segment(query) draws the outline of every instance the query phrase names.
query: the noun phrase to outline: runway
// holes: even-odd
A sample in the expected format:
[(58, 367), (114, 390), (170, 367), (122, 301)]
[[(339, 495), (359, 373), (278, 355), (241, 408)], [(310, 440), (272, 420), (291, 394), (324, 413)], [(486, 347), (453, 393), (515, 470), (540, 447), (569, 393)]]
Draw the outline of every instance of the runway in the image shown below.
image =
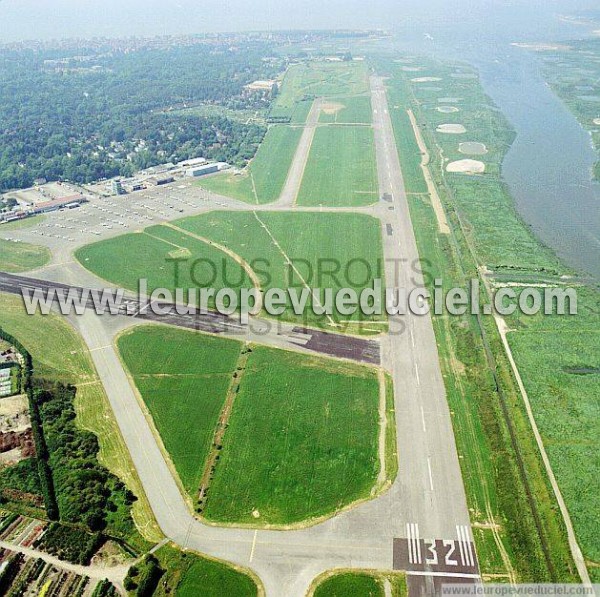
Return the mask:
[[(87, 345), (159, 526), (167, 537), (179, 545), (253, 569), (263, 582), (267, 597), (303, 597), (316, 575), (333, 568), (359, 568), (407, 571), (411, 597), (439, 593), (441, 582), (476, 582), (479, 573), (462, 478), (431, 319), (427, 316), (406, 315), (390, 317), (390, 332), (375, 339), (357, 338), (278, 323), (275, 329), (261, 334), (226, 318), (211, 315), (192, 320), (172, 313), (161, 321), (206, 332), (238, 337), (286, 348), (380, 365), (391, 373), (394, 385), (399, 467), (397, 479), (387, 492), (309, 528), (287, 531), (274, 531), (217, 527), (200, 522), (192, 515), (114, 348), (114, 336), (123, 329), (152, 316), (138, 310), (138, 316), (97, 316), (91, 312), (71, 318)], [(371, 92), (378, 176), (381, 200), (371, 208), (339, 210), (369, 213), (380, 219), (388, 285), (409, 290), (423, 286), (422, 276), (414, 266), (419, 258), (406, 198), (383, 79), (371, 77)], [(36, 273), (34, 278), (0, 274), (0, 290), (15, 293), (24, 285), (58, 285), (97, 288), (101, 284), (66, 254), (57, 257), (52, 267)], [(260, 210), (297, 209), (288, 205), (260, 206)], [(236, 202), (226, 202), (227, 209), (238, 209)], [(260, 332), (265, 320), (255, 320)], [(240, 203), (239, 209), (253, 209)]]

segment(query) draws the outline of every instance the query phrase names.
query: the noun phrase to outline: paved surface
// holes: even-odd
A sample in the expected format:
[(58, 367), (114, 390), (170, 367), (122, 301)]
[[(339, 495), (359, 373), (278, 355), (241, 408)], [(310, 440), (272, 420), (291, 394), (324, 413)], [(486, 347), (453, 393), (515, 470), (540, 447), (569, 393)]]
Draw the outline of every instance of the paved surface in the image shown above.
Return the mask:
[[(400, 462), (397, 480), (385, 494), (312, 527), (293, 531), (260, 531), (209, 526), (193, 518), (114, 349), (114, 335), (132, 323), (131, 317), (98, 317), (90, 312), (73, 319), (88, 347), (153, 510), (163, 532), (176, 543), (253, 569), (263, 581), (268, 596), (304, 597), (313, 578), (325, 570), (341, 567), (408, 570), (411, 595), (436, 592), (444, 579), (474, 581), (478, 572), (470, 530), (470, 523), (432, 325), (429, 317), (406, 316), (390, 318), (390, 333), (381, 339), (381, 362), (392, 374), (395, 389), (397, 433)], [(70, 241), (65, 242), (55, 227), (63, 222), (52, 215), (42, 225), (52, 236), (42, 237), (55, 252), (52, 265), (33, 275), (39, 278), (92, 288), (99, 287), (99, 281), (71, 259), (72, 247), (90, 242), (90, 229), (104, 237), (121, 233), (129, 227), (169, 219), (183, 213), (197, 213), (211, 209), (294, 209), (285, 200), (269, 206), (251, 206), (203, 192), (197, 188), (185, 184), (146, 192), (139, 200), (149, 207), (138, 207), (119, 198), (102, 201), (99, 206), (120, 213), (124, 223), (116, 231), (98, 228), (104, 217), (98, 206), (88, 205), (68, 218), (79, 218)], [(372, 208), (337, 210), (369, 213), (381, 219), (387, 285), (411, 289), (423, 283), (412, 267), (418, 258), (382, 79), (373, 78), (371, 82), (378, 175), (382, 200)], [(316, 334), (305, 343), (317, 349), (332, 339)], [(39, 242), (34, 230), (10, 233), (19, 238)], [(166, 212), (153, 212), (166, 194)], [(89, 219), (89, 226), (78, 232), (80, 219)], [(290, 330), (301, 337), (306, 330)], [(458, 554), (450, 553), (450, 544)]]
[[(154, 301), (152, 304), (160, 307), (160, 311), (152, 309), (150, 300), (143, 300), (125, 295), (118, 319), (127, 318), (147, 322), (163, 323), (175, 326), (277, 347), (309, 353), (313, 353), (376, 365), (380, 365), (380, 343), (378, 339), (366, 339), (299, 327), (293, 324), (257, 318), (253, 318), (246, 324), (240, 323), (239, 318), (225, 316), (215, 312), (198, 312), (194, 314), (179, 313), (177, 305)], [(55, 291), (65, 297), (73, 290), (80, 298), (83, 294), (88, 299), (84, 302), (89, 309), (94, 308), (93, 292), (103, 290), (98, 288), (89, 289), (54, 281), (16, 275), (0, 272), (0, 291), (21, 296), (24, 290), (48, 292)], [(59, 275), (64, 279), (64, 269)]]
[(316, 98), (312, 105), (309, 113), (296, 151), (283, 189), (278, 202), (279, 204), (290, 207), (295, 205), (301, 184), (313, 139), (321, 111), (321, 100)]

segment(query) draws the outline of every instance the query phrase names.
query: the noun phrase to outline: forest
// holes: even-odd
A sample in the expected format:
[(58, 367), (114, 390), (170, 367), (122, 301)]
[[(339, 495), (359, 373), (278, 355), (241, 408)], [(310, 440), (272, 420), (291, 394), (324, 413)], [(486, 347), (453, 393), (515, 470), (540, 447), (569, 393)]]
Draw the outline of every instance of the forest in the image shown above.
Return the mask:
[(252, 41), (237, 46), (202, 44), (155, 49), (147, 48), (132, 50), (101, 48), (54, 51), (25, 49), (17, 50), (0, 49), (0, 192), (29, 186), (38, 178), (86, 183), (118, 175), (128, 176), (137, 170), (161, 163), (201, 156), (242, 166), (253, 156), (265, 132), (264, 127), (231, 120), (221, 116), (198, 116), (174, 111), (188, 105), (208, 104), (237, 109), (263, 109), (271, 101), (270, 92), (249, 92), (245, 87), (250, 81), (275, 77), (285, 67), (281, 59), (269, 57), (269, 50), (264, 42)]

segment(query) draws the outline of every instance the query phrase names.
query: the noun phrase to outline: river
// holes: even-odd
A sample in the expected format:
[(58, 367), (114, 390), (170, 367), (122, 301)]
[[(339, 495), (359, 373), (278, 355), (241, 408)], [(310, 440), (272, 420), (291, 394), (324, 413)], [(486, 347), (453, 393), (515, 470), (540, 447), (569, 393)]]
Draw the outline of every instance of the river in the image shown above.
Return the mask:
[(433, 28), (429, 23), (414, 24), (400, 32), (398, 44), (403, 50), (469, 62), (479, 70), (484, 89), (509, 120), (518, 135), (503, 161), (503, 177), (509, 187), (519, 213), (540, 240), (553, 249), (563, 262), (579, 271), (586, 272), (600, 283), (600, 185), (591, 180), (591, 168), (598, 157), (591, 144), (590, 136), (545, 82), (540, 72), (541, 62), (539, 54), (510, 45), (514, 42), (542, 42), (577, 39), (590, 35), (591, 27), (569, 24), (550, 13), (531, 19), (532, 15), (502, 12), (490, 16), (487, 23), (468, 21), (461, 25), (436, 24)]

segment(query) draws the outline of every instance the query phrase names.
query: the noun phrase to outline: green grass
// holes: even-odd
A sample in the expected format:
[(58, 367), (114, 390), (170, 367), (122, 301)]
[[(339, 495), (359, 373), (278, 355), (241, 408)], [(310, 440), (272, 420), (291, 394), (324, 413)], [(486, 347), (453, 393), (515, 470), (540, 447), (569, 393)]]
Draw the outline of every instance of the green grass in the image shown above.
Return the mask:
[[(377, 446), (378, 430), (378, 381), (373, 371), (365, 368), (323, 363), (305, 356), (256, 346), (249, 360), (225, 437), (223, 450), (212, 485), (205, 512), (207, 518), (214, 521), (274, 524), (284, 525), (328, 514), (357, 499), (368, 497), (376, 481), (378, 470)], [(252, 515), (256, 510), (261, 514), (259, 519)]]
[[(178, 287), (190, 288), (196, 286), (194, 279), (200, 283), (211, 281), (213, 268), (203, 263), (215, 264), (216, 279), (212, 280), (211, 286), (217, 288), (229, 286), (224, 278), (225, 271), (230, 275), (229, 279), (242, 281), (236, 287), (242, 286), (249, 287), (250, 283), (243, 269), (228, 256), (218, 249), (191, 237), (182, 235), (165, 226), (151, 226), (142, 233), (130, 233), (88, 245), (77, 250), (75, 255), (82, 265), (104, 280), (133, 291), (137, 290), (139, 279), (147, 279), (149, 289), (168, 288), (174, 290)], [(202, 259), (196, 267), (180, 267), (180, 275), (176, 277), (176, 266), (172, 260), (179, 246), (190, 249), (190, 264)]]
[(145, 327), (120, 336), (118, 346), (123, 359), (149, 411), (186, 491), (192, 496), (198, 491), (206, 457), (213, 438), (214, 431), (241, 348), (241, 342), (201, 335), (163, 327)]
[(254, 579), (247, 574), (223, 562), (198, 555), (192, 552), (182, 552), (171, 545), (167, 545), (156, 552), (156, 556), (160, 563), (162, 569), (166, 571), (154, 595), (161, 597), (168, 595), (175, 595), (179, 597), (256, 597), (258, 593), (258, 588)]
[[(229, 256), (189, 235), (185, 231), (228, 247), (253, 267), (264, 289), (298, 286), (302, 283), (297, 273), (291, 269), (283, 253), (292, 260), (310, 288), (330, 288), (352, 287), (359, 291), (367, 286), (372, 287), (374, 278), (383, 278), (380, 260), (382, 254), (380, 226), (377, 220), (369, 216), (356, 214), (288, 213), (259, 213), (260, 222), (253, 213), (218, 211), (173, 222), (181, 231), (164, 226), (154, 226), (147, 229), (147, 234), (128, 234), (86, 246), (76, 252), (76, 257), (90, 271), (113, 284), (133, 290), (137, 289), (139, 278), (147, 278), (150, 290), (155, 288), (196, 287), (194, 280), (217, 289), (224, 287), (250, 287), (250, 281), (246, 273)], [(174, 264), (165, 261), (176, 246), (189, 248), (190, 260), (180, 266), (179, 280), (175, 280)], [(296, 316), (289, 308), (282, 317), (287, 320), (327, 325), (328, 319), (316, 315), (310, 310), (302, 316)], [(216, 279), (210, 280), (211, 268), (199, 266), (190, 271), (195, 259), (208, 259), (217, 265)], [(379, 316), (364, 316), (358, 311), (350, 317), (334, 315), (333, 319), (359, 321), (362, 316), (366, 322), (383, 319)], [(339, 230), (340, 236), (331, 235), (331, 230)], [(365, 328), (377, 325), (369, 323)]]
[[(185, 489), (195, 501), (218, 419), (233, 375), (242, 375), (240, 390), (235, 398), (204, 512), (208, 519), (222, 522), (285, 525), (328, 514), (355, 500), (369, 496), (378, 476), (378, 415), (379, 389), (377, 375), (373, 369), (264, 347), (253, 347), (243, 373), (236, 370), (242, 343), (172, 328), (146, 326), (137, 328), (119, 338), (119, 350), (148, 409)], [(260, 511), (260, 519), (252, 515), (254, 509)]]
[(281, 125), (276, 125), (270, 127), (254, 158), (245, 170), (241, 172), (227, 171), (201, 180), (197, 183), (207, 190), (253, 204), (260, 204), (274, 202), (279, 196), (285, 183), (289, 169), (302, 133), (302, 129)]
[(28, 217), (23, 219), (5, 223), (0, 225), (0, 232), (16, 230), (20, 230), (28, 228), (35, 226), (39, 224), (45, 220), (45, 216), (42, 215)]
[(322, 581), (317, 585), (313, 593), (313, 597), (384, 597), (385, 594), (382, 580), (368, 573), (356, 572), (342, 572), (333, 575)]
[(317, 128), (312, 144), (298, 197), (298, 205), (323, 206), (358, 206), (372, 204), (378, 200), (378, 187), (373, 132), (371, 128), (355, 126), (330, 126)]
[[(51, 255), (49, 250), (45, 247), (22, 242), (17, 242), (0, 239), (0, 270), (11, 273), (29, 271), (44, 266), (49, 262)], [(3, 227), (0, 231), (7, 229)], [(3, 226), (10, 226), (8, 224)]]
[(323, 102), (341, 106), (335, 113), (328, 114), (324, 111), (321, 111), (319, 122), (324, 123), (343, 123), (366, 124), (371, 124), (372, 118), (372, 110), (370, 97), (366, 95), (365, 96), (343, 97), (339, 97), (325, 98)]
[[(600, 562), (600, 521), (597, 514), (600, 510), (600, 497), (597, 480), (600, 467), (600, 456), (597, 449), (597, 439), (600, 435), (600, 404), (597, 398), (600, 385), (600, 327), (568, 334), (537, 325), (527, 330), (509, 334), (509, 341), (525, 384), (547, 452), (553, 464), (553, 470), (560, 481), (562, 493), (569, 506), (569, 511), (578, 537), (588, 557), (594, 561)], [(570, 368), (595, 368), (598, 373), (580, 374), (568, 372)]]
[(288, 69), (278, 97), (270, 111), (270, 117), (276, 117), (291, 118), (292, 123), (302, 123), (306, 121), (311, 102), (306, 99), (321, 96), (331, 97), (336, 96), (356, 95), (368, 92), (368, 75), (365, 63), (334, 63), (314, 61), (310, 61), (305, 63), (293, 65)]
[[(94, 433), (98, 438), (100, 446), (98, 460), (112, 472), (119, 477), (138, 498), (132, 508), (132, 514), (138, 528), (149, 541), (160, 540), (161, 535), (150, 508), (105, 394), (83, 341), (65, 319), (52, 313), (46, 316), (28, 316), (19, 297), (0, 293), (0, 326), (20, 340), (33, 357), (36, 376), (55, 381), (74, 384), (78, 387), (75, 403), (78, 425)], [(128, 539), (135, 545), (143, 546), (143, 542), (133, 535)]]

